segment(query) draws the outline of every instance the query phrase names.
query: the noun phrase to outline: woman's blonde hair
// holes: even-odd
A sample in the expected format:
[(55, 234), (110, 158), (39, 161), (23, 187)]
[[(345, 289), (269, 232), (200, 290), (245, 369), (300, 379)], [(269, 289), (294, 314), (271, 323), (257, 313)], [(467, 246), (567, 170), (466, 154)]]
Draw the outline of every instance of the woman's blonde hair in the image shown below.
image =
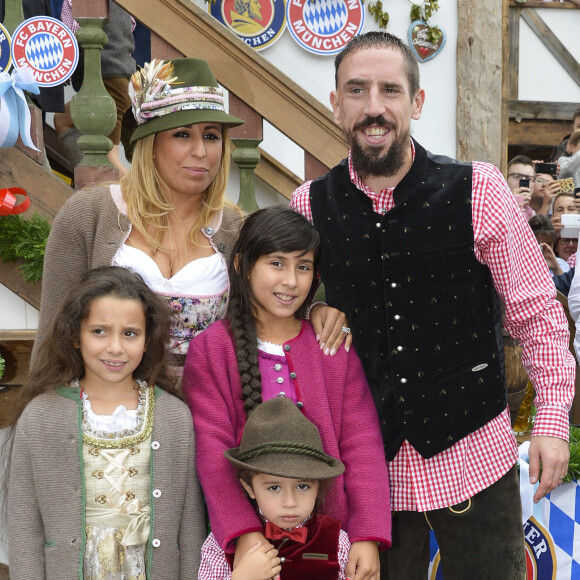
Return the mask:
[[(175, 207), (168, 200), (168, 187), (161, 177), (154, 162), (153, 156), (155, 133), (137, 141), (134, 149), (131, 169), (128, 174), (121, 179), (122, 194), (127, 206), (127, 215), (132, 224), (155, 250), (160, 250), (163, 231), (169, 227), (169, 216)], [(221, 211), (227, 203), (225, 193), (230, 167), (231, 148), (228, 127), (224, 125), (221, 132), (222, 140), (222, 155), (217, 175), (204, 193), (201, 214), (191, 228), (189, 235), (191, 242), (198, 245), (197, 236), (200, 229), (210, 226), (217, 212)]]

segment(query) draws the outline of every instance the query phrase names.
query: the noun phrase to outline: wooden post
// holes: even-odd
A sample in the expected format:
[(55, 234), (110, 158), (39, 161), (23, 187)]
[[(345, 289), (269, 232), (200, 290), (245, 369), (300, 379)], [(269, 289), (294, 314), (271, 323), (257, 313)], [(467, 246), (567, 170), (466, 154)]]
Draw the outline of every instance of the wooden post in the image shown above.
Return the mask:
[(151, 30), (150, 36), (151, 52), (151, 59), (155, 58), (165, 60), (171, 60), (171, 59), (183, 57), (183, 55), (164, 39)]
[(256, 111), (233, 94), (229, 93), (229, 110), (230, 114), (245, 120), (245, 124), (234, 128), (230, 130), (230, 137), (236, 148), (232, 154), (232, 158), (240, 170), (240, 191), (238, 206), (246, 213), (251, 213), (259, 209), (255, 195), (254, 175), (256, 167), (260, 161), (260, 154), (258, 147), (263, 138), (263, 119)]
[(475, 160), (491, 162), (499, 166), (501, 162), (502, 140), (502, 64), (503, 54), (502, 19), (503, 11), (502, 0), (486, 0), (486, 2), (475, 2), (471, 0), (457, 0), (458, 27), (457, 48), (457, 159), (468, 161)]
[(84, 62), (85, 66), (83, 82), (80, 90), (71, 100), (71, 114), (74, 124), (82, 134), (77, 143), (84, 156), (82, 161), (75, 169), (75, 185), (77, 189), (98, 181), (118, 180), (118, 172), (109, 162), (106, 156), (113, 146), (108, 136), (114, 129), (116, 121), (116, 105), (105, 89), (101, 74), (101, 51), (108, 39), (103, 29), (108, 21), (109, 13), (108, 0), (75, 0), (72, 6), (73, 16), (81, 26), (76, 34), (79, 44), (84, 50)]
[(309, 152), (304, 151), (305, 179), (307, 181), (313, 180), (325, 174), (329, 171), (329, 168), (321, 162)]

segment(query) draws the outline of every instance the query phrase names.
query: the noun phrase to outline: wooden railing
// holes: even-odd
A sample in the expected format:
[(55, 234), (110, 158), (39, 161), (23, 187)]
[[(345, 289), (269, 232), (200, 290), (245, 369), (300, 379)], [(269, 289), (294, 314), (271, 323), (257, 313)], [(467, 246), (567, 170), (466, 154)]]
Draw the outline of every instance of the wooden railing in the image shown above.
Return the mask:
[[(229, 92), (230, 112), (247, 120), (246, 124), (231, 131), (231, 136), (236, 148), (233, 158), (241, 170), (241, 186), (240, 203), (248, 212), (257, 208), (253, 188), (253, 170), (268, 183), (282, 188), (281, 193), (288, 197), (299, 180), (268, 156), (259, 166), (261, 157), (257, 148), (262, 139), (262, 124), (265, 119), (304, 150), (305, 175), (307, 179), (316, 177), (338, 162), (347, 153), (342, 133), (333, 121), (330, 111), (190, 0), (117, 0), (119, 4), (152, 31), (152, 56), (172, 57), (181, 55), (207, 59), (217, 79)], [(82, 125), (85, 112), (99, 110), (105, 106), (100, 81), (100, 63), (97, 58), (104, 20), (108, 15), (108, 0), (74, 0), (73, 15), (82, 26), (76, 36), (85, 50), (85, 78), (90, 84), (90, 91), (83, 87), (73, 101), (71, 108), (75, 124)], [(85, 161), (75, 172), (75, 182), (80, 185), (95, 181), (95, 172), (111, 171), (103, 168), (102, 152), (98, 145), (103, 143), (106, 133), (104, 127), (98, 135), (95, 131), (86, 140)], [(95, 129), (94, 113), (89, 128)]]

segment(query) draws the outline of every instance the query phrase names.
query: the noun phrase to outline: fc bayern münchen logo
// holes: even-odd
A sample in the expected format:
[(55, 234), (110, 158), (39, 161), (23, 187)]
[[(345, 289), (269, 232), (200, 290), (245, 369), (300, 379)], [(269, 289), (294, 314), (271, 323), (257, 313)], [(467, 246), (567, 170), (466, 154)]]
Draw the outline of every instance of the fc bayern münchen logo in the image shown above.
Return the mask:
[(288, 0), (287, 13), (288, 28), (296, 42), (305, 49), (316, 54), (331, 55), (340, 52), (349, 41), (360, 33), (364, 25), (364, 7), (361, 0)]
[(43, 16), (27, 19), (15, 30), (12, 40), (12, 56), (15, 66), (31, 68), (38, 85), (46, 87), (55, 86), (64, 82), (73, 74), (78, 62), (79, 51), (77, 41), (70, 29), (60, 21), (50, 17)]
[(12, 63), (11, 50), (11, 38), (7, 30), (0, 23), (0, 72), (8, 71), (10, 68)]
[(286, 0), (216, 0), (215, 3), (210, 1), (208, 9), (212, 15), (251, 47), (258, 51), (270, 46), (280, 37), (286, 26)]

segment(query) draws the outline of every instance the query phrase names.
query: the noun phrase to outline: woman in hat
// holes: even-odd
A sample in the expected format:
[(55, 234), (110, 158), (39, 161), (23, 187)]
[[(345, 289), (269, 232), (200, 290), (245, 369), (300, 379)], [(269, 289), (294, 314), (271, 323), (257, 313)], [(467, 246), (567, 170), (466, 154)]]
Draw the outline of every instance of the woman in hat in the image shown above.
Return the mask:
[[(225, 112), (223, 94), (206, 60), (183, 58), (167, 62), (154, 60), (130, 77), (129, 92), (137, 127), (130, 138), (134, 146), (131, 170), (118, 184), (100, 185), (78, 192), (69, 199), (56, 217), (46, 246), (39, 326), (33, 357), (61, 302), (71, 286), (88, 270), (99, 266), (114, 265), (130, 268), (140, 274), (149, 286), (163, 297), (175, 314), (170, 343), (175, 365), (181, 368), (191, 339), (214, 321), (224, 317), (227, 305), (229, 284), (226, 263), (241, 226), (241, 214), (238, 208), (226, 200), (225, 194), (230, 165), (230, 145), (228, 130), (245, 122)], [(344, 314), (326, 306), (317, 307), (318, 326), (314, 321), (323, 348), (338, 349), (344, 337), (340, 330), (346, 320)]]
[(227, 556), (211, 533), (202, 547), (202, 559), (198, 580), (268, 580), (273, 577), (288, 580), (344, 580), (350, 545), (348, 534), (342, 529), (339, 520), (316, 513), (316, 506), (323, 500), (324, 492), (345, 469), (342, 462), (324, 452), (320, 434), (316, 426), (307, 419), (289, 398), (274, 398), (263, 403), (251, 413), (245, 426), (239, 447), (227, 450), (224, 454), (236, 470), (240, 483), (254, 503), (264, 523), (264, 534), (269, 542), (256, 544), (242, 558), (232, 574), (233, 554)]
[(129, 90), (137, 126), (130, 141), (135, 144), (131, 170), (118, 184), (98, 185), (77, 193), (70, 198), (56, 217), (46, 246), (40, 317), (37, 344), (42, 339), (69, 288), (88, 270), (99, 266), (116, 265), (133, 269), (144, 278), (149, 287), (161, 295), (176, 314), (171, 333), (171, 350), (176, 356), (176, 363), (181, 366), (191, 338), (225, 314), (228, 292), (226, 259), (240, 228), (240, 211), (224, 199), (230, 164), (229, 128), (239, 125), (244, 121), (225, 113), (223, 96), (206, 60), (183, 58), (167, 62), (154, 60), (132, 76)]

